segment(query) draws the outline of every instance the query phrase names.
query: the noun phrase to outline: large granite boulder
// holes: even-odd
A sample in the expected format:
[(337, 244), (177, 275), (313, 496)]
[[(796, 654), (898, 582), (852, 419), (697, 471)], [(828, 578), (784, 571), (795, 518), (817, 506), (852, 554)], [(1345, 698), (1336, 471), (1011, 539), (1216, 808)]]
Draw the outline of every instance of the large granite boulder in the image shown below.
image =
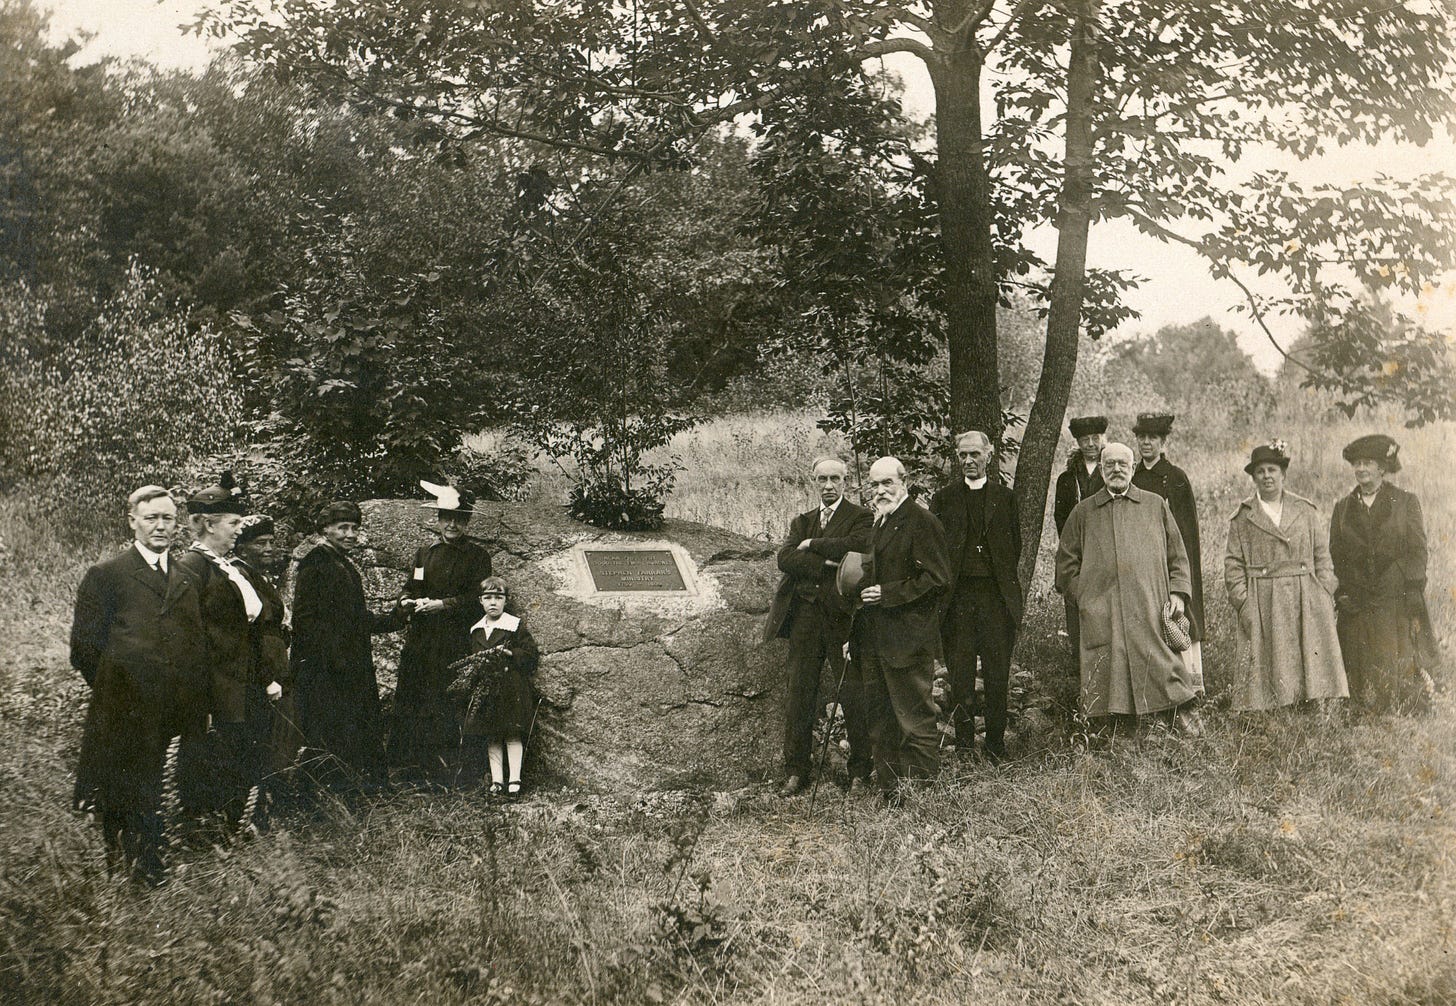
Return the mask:
[[(611, 532), (576, 523), (548, 503), (480, 504), (470, 533), (492, 552), (494, 570), (511, 584), (513, 609), (523, 616), (541, 647), (542, 659), (536, 682), (541, 700), (527, 760), (531, 775), (600, 791), (697, 785), (731, 788), (772, 773), (779, 759), (784, 643), (761, 643), (764, 619), (779, 577), (770, 547), (720, 529), (673, 520), (653, 533)], [(361, 504), (366, 545), (357, 555), (373, 602), (381, 606), (400, 593), (414, 549), (433, 540), (426, 526), (430, 514), (415, 501), (368, 501)], [(679, 550), (695, 591), (675, 594), (596, 593), (575, 545), (608, 546), (626, 544)], [(396, 646), (379, 637), (376, 647), (382, 686), (391, 689)]]

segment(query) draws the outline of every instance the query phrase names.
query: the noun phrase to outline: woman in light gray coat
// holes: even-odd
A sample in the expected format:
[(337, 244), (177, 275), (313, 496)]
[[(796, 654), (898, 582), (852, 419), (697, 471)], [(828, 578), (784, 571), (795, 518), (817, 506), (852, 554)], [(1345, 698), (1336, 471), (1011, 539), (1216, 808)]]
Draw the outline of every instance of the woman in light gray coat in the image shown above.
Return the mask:
[(1336, 582), (1317, 507), (1313, 503), (1283, 489), (1289, 459), (1282, 441), (1255, 447), (1245, 471), (1252, 476), (1257, 493), (1241, 503), (1231, 520), (1225, 562), (1225, 584), (1232, 606), (1238, 612), (1244, 653), (1233, 686), (1232, 705), (1235, 710), (1268, 710), (1305, 701), (1347, 697), (1349, 693), (1336, 630), (1333, 597)]

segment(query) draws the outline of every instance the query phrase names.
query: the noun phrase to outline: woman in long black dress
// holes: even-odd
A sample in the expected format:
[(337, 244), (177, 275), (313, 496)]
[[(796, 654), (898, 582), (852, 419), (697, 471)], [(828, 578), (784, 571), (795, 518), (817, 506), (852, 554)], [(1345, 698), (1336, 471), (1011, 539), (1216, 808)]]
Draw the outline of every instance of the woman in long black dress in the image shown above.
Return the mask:
[(491, 557), (485, 549), (468, 537), (467, 531), (473, 512), (473, 496), (451, 487), (421, 481), (421, 486), (436, 498), (423, 506), (434, 511), (440, 540), (415, 552), (399, 606), (409, 619), (400, 660), (389, 742), (389, 762), (425, 777), (447, 778), (455, 773), (461, 738), (458, 707), (445, 693), (451, 681), (450, 664), (469, 653), (471, 625), (479, 616), (478, 585), (491, 574)]
[(1388, 436), (1372, 433), (1345, 446), (1343, 456), (1352, 466), (1358, 486), (1335, 504), (1330, 527), (1330, 552), (1338, 585), (1336, 596), (1338, 634), (1353, 703), (1373, 712), (1420, 711), (1427, 707), (1430, 695), (1429, 679), (1420, 665), (1433, 658), (1435, 650), (1425, 598), (1427, 547), (1419, 498), (1388, 483), (1386, 476), (1401, 471), (1398, 444)]
[(184, 807), (197, 812), (221, 812), (230, 827), (248, 824), (243, 815), (260, 781), (270, 722), (270, 697), (280, 688), (257, 659), (254, 636), (267, 604), (229, 555), (238, 536), (246, 509), (229, 472), (218, 483), (192, 496), (187, 505), (194, 543), (176, 562), (196, 581), (203, 626), (205, 660), (210, 674), (211, 697), (210, 705), (211, 731), (197, 743), (184, 742), (180, 754)]
[(307, 749), (306, 766), (331, 785), (378, 785), (385, 781), (383, 732), (377, 682), (372, 659), (371, 634), (394, 630), (393, 613), (373, 614), (367, 606), (361, 574), (349, 556), (358, 546), (362, 514), (355, 503), (340, 500), (325, 507), (316, 520), (323, 539), (299, 561), (294, 594), (292, 663), (300, 723)]
[(260, 678), (275, 684), (269, 736), (263, 758), (264, 789), (271, 794), (278, 792), (277, 779), (292, 763), (302, 740), (297, 727), (297, 715), (291, 668), (288, 657), (288, 611), (272, 576), (275, 565), (275, 527), (271, 517), (254, 513), (243, 519), (234, 548), (234, 563), (257, 592), (264, 605), (262, 612), (253, 624), (251, 643)]

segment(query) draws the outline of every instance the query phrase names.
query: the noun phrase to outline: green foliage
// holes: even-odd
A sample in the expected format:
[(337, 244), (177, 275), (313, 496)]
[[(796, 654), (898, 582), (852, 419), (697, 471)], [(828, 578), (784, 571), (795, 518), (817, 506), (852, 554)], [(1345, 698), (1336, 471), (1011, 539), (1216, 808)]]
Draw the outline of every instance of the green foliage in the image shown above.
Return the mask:
[(196, 327), (160, 299), (153, 277), (135, 268), (126, 283), (85, 329), (83, 344), (40, 355), (31, 350), (45, 324), (45, 304), (23, 284), (12, 284), (0, 294), (0, 317), (21, 327), (21, 338), (9, 344), (0, 374), (0, 444), (6, 469), (31, 492), (43, 492), (59, 512), (77, 514), (117, 508), (131, 490), (148, 482), (171, 486), (179, 482), (195, 457), (219, 453), (247, 435), (243, 404), (228, 343), (205, 327)]

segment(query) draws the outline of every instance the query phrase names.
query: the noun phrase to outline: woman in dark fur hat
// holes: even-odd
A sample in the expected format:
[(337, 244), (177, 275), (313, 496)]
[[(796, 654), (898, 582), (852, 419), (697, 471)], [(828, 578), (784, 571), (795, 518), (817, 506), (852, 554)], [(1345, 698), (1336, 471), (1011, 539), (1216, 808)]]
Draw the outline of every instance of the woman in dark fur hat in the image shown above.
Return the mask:
[(299, 561), (294, 597), (292, 662), (300, 724), (306, 740), (304, 767), (322, 775), (323, 780), (338, 785), (377, 785), (385, 781), (383, 731), (377, 682), (372, 659), (371, 634), (396, 629), (393, 613), (375, 614), (367, 606), (361, 574), (349, 555), (359, 546), (361, 511), (355, 503), (340, 500), (324, 508), (316, 518), (323, 540)]
[(1425, 710), (1430, 700), (1431, 682), (1421, 665), (1434, 659), (1435, 650), (1425, 598), (1427, 550), (1421, 505), (1416, 495), (1391, 485), (1385, 477), (1400, 471), (1399, 448), (1393, 438), (1373, 433), (1349, 443), (1341, 453), (1354, 470), (1357, 488), (1335, 504), (1330, 527), (1330, 551), (1338, 584), (1336, 597), (1339, 637), (1352, 698), (1360, 706), (1374, 712)]

